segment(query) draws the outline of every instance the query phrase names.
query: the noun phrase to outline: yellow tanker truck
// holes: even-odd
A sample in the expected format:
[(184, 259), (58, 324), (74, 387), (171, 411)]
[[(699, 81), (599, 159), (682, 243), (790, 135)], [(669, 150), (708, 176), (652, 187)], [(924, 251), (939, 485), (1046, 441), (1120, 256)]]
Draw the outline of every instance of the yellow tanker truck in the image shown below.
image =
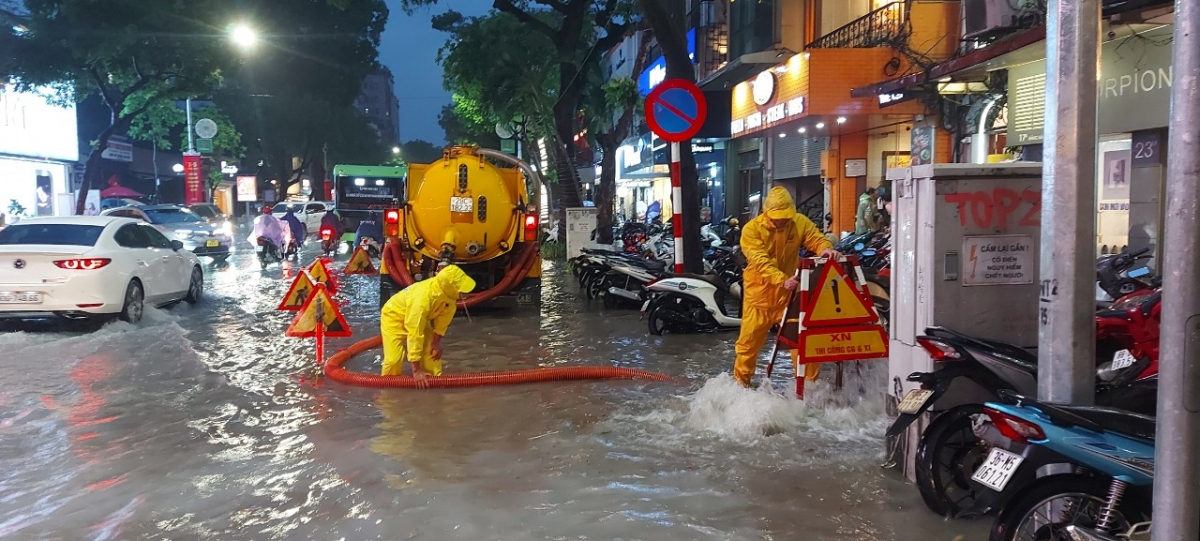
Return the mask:
[[(540, 299), (541, 260), (538, 251), (538, 214), (532, 195), (540, 184), (535, 173), (528, 165), (514, 157), (493, 150), (455, 145), (445, 150), (442, 158), (430, 164), (409, 164), (405, 196), (398, 208), (388, 209), (384, 216), (385, 245), (381, 273), (381, 303), (400, 289), (432, 275), (440, 264), (457, 264), (478, 283), (477, 288), (460, 302), (461, 307), (487, 306), (508, 307), (537, 303)], [(498, 167), (492, 161), (509, 164), (512, 168)]]

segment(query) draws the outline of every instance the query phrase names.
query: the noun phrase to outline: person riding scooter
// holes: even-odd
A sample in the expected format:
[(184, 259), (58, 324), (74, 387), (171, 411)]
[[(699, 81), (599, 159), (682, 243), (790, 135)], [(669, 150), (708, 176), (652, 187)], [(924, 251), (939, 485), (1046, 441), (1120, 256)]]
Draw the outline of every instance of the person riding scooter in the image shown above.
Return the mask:
[(367, 239), (369, 254), (372, 257), (376, 257), (381, 251), (383, 243), (383, 234), (382, 225), (377, 212), (371, 212), (368, 217), (364, 219), (360, 222), (356, 231), (356, 237), (354, 243), (355, 247), (361, 246), (364, 240)]
[[(294, 243), (297, 251), (302, 245), (307, 235), (307, 230), (303, 222), (296, 217), (292, 208), (288, 208), (281, 221), (286, 224), (287, 230), (290, 234), (290, 238)], [(285, 254), (291, 252), (290, 247), (285, 247)]]
[[(331, 252), (336, 253), (336, 247), (340, 240), (344, 232), (343, 226), (340, 218), (335, 211), (330, 211), (323, 216), (320, 225), (322, 250), (328, 255)], [(324, 233), (327, 229), (332, 233), (327, 241), (324, 237)]]
[(262, 214), (254, 219), (252, 232), (249, 239), (250, 245), (257, 245), (258, 239), (262, 238), (270, 242), (270, 249), (275, 250), (278, 254), (278, 249), (282, 246), (284, 234), (284, 226), (278, 219), (274, 217), (270, 206), (264, 206), (262, 210)]

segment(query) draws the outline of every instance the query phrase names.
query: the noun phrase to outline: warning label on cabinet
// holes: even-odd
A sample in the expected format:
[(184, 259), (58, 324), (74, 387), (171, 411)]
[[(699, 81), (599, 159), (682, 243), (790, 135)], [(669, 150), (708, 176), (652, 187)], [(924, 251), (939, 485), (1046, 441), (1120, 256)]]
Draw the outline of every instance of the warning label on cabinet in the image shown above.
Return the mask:
[(968, 236), (963, 238), (963, 281), (966, 286), (1029, 284), (1034, 282), (1035, 265), (1038, 255), (1035, 250), (1032, 237), (1028, 235), (996, 235), (992, 236)]

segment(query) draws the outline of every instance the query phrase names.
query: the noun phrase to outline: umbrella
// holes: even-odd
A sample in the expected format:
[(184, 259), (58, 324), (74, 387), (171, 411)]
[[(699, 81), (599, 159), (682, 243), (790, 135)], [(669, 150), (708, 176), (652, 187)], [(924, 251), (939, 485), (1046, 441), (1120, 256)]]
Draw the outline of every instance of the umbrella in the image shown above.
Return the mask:
[(101, 191), (101, 198), (116, 198), (127, 197), (129, 198), (144, 197), (144, 194), (123, 186), (116, 182), (115, 176), (109, 179), (109, 186)]

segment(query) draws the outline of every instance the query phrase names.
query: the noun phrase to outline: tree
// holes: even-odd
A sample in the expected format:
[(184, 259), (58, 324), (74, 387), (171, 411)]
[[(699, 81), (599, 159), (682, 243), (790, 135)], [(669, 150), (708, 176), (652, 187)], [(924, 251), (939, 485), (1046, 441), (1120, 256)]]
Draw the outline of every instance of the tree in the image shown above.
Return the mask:
[(401, 156), (407, 163), (427, 164), (431, 163), (441, 158), (443, 153), (442, 149), (427, 141), (421, 140), (412, 140), (401, 144)]
[[(662, 52), (666, 64), (667, 78), (695, 81), (695, 70), (687, 51), (685, 25), (685, 12), (682, 0), (638, 0), (639, 7), (653, 31)], [(689, 145), (683, 144), (681, 148), (681, 191), (682, 207), (679, 211), (686, 226), (683, 230), (683, 249), (685, 272), (703, 273), (699, 226), (700, 202), (697, 173), (694, 156)]]
[(224, 40), (211, 36), (213, 29), (224, 27), (214, 19), (234, 9), (227, 0), (178, 0), (174, 2), (145, 2), (137, 0), (114, 0), (101, 3), (88, 0), (26, 0), (27, 17), (22, 30), (4, 25), (0, 42), (7, 51), (3, 69), (14, 79), (16, 91), (30, 91), (49, 86), (57, 91), (56, 100), (62, 103), (82, 100), (92, 94), (99, 94), (111, 114), (110, 123), (100, 134), (87, 160), (84, 179), (76, 204), (76, 214), (82, 214), (89, 190), (99, 184), (99, 162), (110, 137), (129, 128), (131, 123), (162, 102), (205, 94), (217, 84), (220, 71), (232, 61)]
[[(186, 113), (183, 104), (160, 100), (148, 108), (145, 113), (132, 121), (128, 131), (132, 139), (153, 143), (156, 149), (182, 152), (188, 150)], [(216, 107), (212, 105), (193, 109), (193, 120), (206, 118), (214, 121), (218, 127), (217, 135), (213, 139), (213, 151), (210, 159), (205, 161), (205, 170), (209, 191), (216, 189), (224, 177), (216, 158), (223, 157), (238, 159), (244, 157), (246, 149), (242, 142), (242, 134), (225, 114)], [(171, 137), (175, 137), (176, 144), (172, 144)], [(154, 170), (157, 172), (157, 161)]]
[[(628, 136), (634, 121), (641, 109), (641, 100), (636, 81), (627, 77), (613, 79), (599, 87), (599, 92), (593, 92), (592, 100), (600, 114), (593, 116), (595, 138), (601, 150), (601, 174), (598, 180), (595, 195), (597, 210), (597, 241), (601, 244), (611, 244), (614, 240), (612, 234), (615, 193), (615, 182), (617, 171), (616, 152), (624, 139)], [(649, 35), (642, 37), (632, 68), (632, 73), (640, 73), (645, 68), (649, 54)]]
[(472, 118), (459, 115), (455, 108), (462, 98), (453, 95), (453, 103), (444, 105), (438, 119), (438, 123), (443, 129), (446, 141), (451, 145), (460, 144), (474, 145), (485, 148), (499, 148), (500, 140), (495, 131), (495, 126), (482, 124)]
[[(527, 34), (538, 34), (548, 39), (554, 54), (546, 57), (557, 64), (557, 91), (552, 104), (553, 134), (550, 140), (553, 144), (557, 176), (560, 180), (559, 192), (561, 206), (578, 206), (582, 204), (581, 190), (575, 167), (572, 144), (578, 127), (579, 108), (584, 94), (584, 76), (589, 66), (599, 62), (603, 52), (620, 42), (627, 26), (634, 14), (632, 0), (535, 0), (531, 1), (493, 0), (493, 8), (514, 17), (524, 28), (514, 34), (503, 34), (503, 38), (523, 41)], [(401, 6), (410, 12), (418, 7), (437, 4), (437, 0), (401, 0)], [(530, 9), (533, 4), (542, 7)], [(493, 56), (485, 53), (484, 59)]]

